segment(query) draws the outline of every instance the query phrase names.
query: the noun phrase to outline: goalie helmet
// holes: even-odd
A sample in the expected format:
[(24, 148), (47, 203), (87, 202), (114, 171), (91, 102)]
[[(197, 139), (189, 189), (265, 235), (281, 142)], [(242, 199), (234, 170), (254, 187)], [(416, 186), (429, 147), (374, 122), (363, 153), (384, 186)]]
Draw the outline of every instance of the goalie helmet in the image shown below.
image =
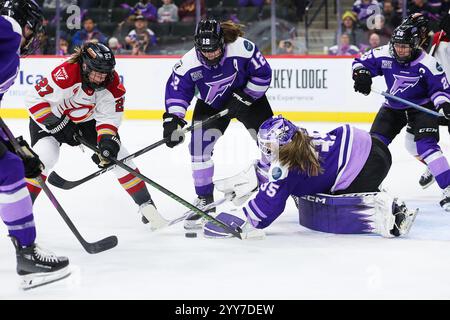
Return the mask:
[(258, 133), (258, 145), (260, 150), (267, 160), (271, 161), (275, 159), (274, 153), (278, 150), (279, 147), (287, 144), (291, 142), (296, 132), (300, 130), (298, 127), (288, 120), (282, 117), (282, 114), (267, 120), (260, 126)]
[(427, 42), (429, 38), (429, 34), (430, 30), (429, 25), (429, 21), (427, 17), (422, 14), (418, 13), (416, 13), (408, 16), (402, 23), (403, 24), (410, 24), (418, 28), (420, 39), (420, 45), (421, 47), (425, 47), (427, 46)]
[(21, 46), (21, 55), (24, 56), (31, 54), (36, 51), (40, 44), (40, 35), (43, 31), (43, 23), (44, 17), (42, 11), (38, 5), (34, 0), (0, 0), (0, 15), (8, 16), (14, 19), (22, 28), (22, 34), (25, 39)]
[[(224, 56), (225, 48), (225, 43), (223, 31), (219, 22), (212, 19), (206, 20), (201, 20), (198, 24), (195, 31), (194, 40), (197, 57), (202, 64), (210, 67), (217, 65)], [(221, 50), (221, 54), (217, 57), (213, 59), (207, 59), (201, 52), (214, 52), (219, 49)]]

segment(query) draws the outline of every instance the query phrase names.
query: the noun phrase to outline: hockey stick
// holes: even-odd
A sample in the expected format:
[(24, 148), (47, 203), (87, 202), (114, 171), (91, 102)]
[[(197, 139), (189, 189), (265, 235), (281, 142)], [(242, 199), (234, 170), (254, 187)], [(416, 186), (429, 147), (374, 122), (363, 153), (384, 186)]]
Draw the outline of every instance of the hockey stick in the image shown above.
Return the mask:
[[(234, 236), (242, 240), (241, 235), (241, 231), (239, 227), (237, 230), (232, 229), (231, 227), (217, 219), (211, 216), (202, 210), (196, 207), (187, 201), (145, 176), (137, 172), (127, 165), (120, 161), (110, 158), (107, 159), (121, 168), (127, 171), (136, 177), (139, 178), (170, 197), (206, 219), (215, 224), (224, 228), (228, 232)], [(82, 144), (96, 153), (100, 154), (100, 150), (95, 146), (92, 145), (83, 138), (79, 136), (75, 138)]]
[[(433, 57), (440, 43), (442, 36), (444, 32), (445, 31), (441, 30), (439, 36), (437, 40), (437, 43), (433, 46), (432, 47), (430, 50), (429, 54)], [(450, 10), (449, 9), (448, 14), (450, 14)]]
[[(227, 201), (232, 201), (234, 197), (235, 196), (230, 196), (232, 197), (225, 197), (207, 205), (198, 209), (200, 209), (204, 211), (207, 211), (220, 205), (226, 202)], [(170, 226), (182, 221), (184, 221), (190, 214), (195, 213), (191, 210), (189, 210), (179, 217), (170, 221), (168, 224), (168, 226)]]
[[(65, 222), (86, 251), (91, 254), (93, 254), (108, 250), (116, 246), (118, 242), (117, 236), (111, 236), (92, 243), (86, 241), (81, 235), (66, 213), (44, 181), (40, 175), (36, 179), (43, 190)], [(19, 144), (14, 136), (2, 119), (0, 117), (0, 128), (4, 131), (7, 136), (9, 141), (12, 145), (16, 153), (22, 157), (26, 157), (27, 156), (22, 148)]]
[[(112, 163), (106, 167), (79, 180), (74, 181), (70, 181), (63, 178), (54, 171), (49, 175), (48, 180), (49, 183), (57, 187), (62, 189), (67, 190), (71, 189), (107, 172), (115, 168), (117, 164)], [(118, 160), (122, 163), (124, 163), (149, 151), (153, 149), (166, 143), (171, 137), (167, 137), (150, 145), (122, 159)], [(194, 124), (182, 130), (185, 133), (195, 130), (212, 122), (220, 118), (228, 113), (228, 109), (226, 109), (210, 117), (203, 121)]]
[(435, 111), (426, 108), (414, 103), (404, 99), (388, 93), (383, 91), (379, 91), (374, 89), (371, 89), (372, 92), (382, 95), (389, 99), (395, 100), (398, 102), (404, 103), (405, 104), (420, 111), (427, 113), (431, 115), (439, 117), (443, 115)]

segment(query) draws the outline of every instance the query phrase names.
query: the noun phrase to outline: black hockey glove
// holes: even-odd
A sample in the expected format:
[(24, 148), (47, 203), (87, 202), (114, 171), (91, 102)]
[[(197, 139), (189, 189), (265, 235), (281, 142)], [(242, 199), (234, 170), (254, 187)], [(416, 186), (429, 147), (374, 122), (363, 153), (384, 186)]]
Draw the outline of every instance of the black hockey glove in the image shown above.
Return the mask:
[(450, 103), (448, 102), (443, 102), (443, 103), (439, 105), (439, 110), (441, 114), (443, 114), (446, 119), (450, 119)]
[(359, 92), (365, 95), (368, 95), (371, 91), (372, 79), (370, 71), (366, 69), (362, 68), (358, 69), (355, 69), (353, 72), (354, 88), (355, 92)]
[(19, 155), (22, 159), (25, 171), (25, 177), (32, 179), (38, 177), (43, 172), (44, 166), (39, 157), (31, 148), (28, 144), (22, 137), (17, 137), (17, 141), (21, 147), (24, 155)]
[(439, 26), (446, 34), (448, 37), (450, 34), (450, 16), (447, 12), (442, 18), (440, 22)]
[(176, 115), (171, 113), (165, 112), (163, 116), (163, 138), (171, 137), (166, 143), (167, 146), (171, 148), (183, 142), (185, 136), (181, 129), (188, 123), (183, 119), (182, 119)]
[(237, 118), (243, 116), (249, 112), (249, 108), (255, 100), (250, 96), (241, 90), (239, 89), (234, 91), (233, 91), (231, 96), (229, 100), (226, 105), (226, 107), (229, 111), (226, 117), (230, 119)]
[(79, 143), (74, 136), (82, 134), (79, 131), (78, 127), (75, 123), (71, 121), (69, 117), (63, 116), (59, 121), (55, 123), (50, 125), (46, 125), (46, 127), (56, 140), (61, 143), (66, 143), (71, 146), (75, 146), (80, 145), (80, 141)]
[(103, 168), (111, 162), (107, 158), (117, 159), (117, 156), (119, 152), (121, 144), (119, 137), (114, 135), (103, 135), (98, 144), (98, 147), (100, 151), (100, 154), (94, 154), (91, 159), (101, 168)]

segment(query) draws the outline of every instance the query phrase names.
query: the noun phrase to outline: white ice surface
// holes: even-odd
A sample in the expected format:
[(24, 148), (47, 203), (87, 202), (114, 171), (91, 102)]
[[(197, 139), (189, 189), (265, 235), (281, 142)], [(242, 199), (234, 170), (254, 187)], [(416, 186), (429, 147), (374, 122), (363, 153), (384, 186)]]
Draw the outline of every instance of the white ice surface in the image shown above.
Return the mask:
[[(42, 246), (70, 258), (73, 271), (72, 276), (59, 282), (25, 292), (18, 289), (19, 279), (15, 272), (15, 255), (4, 225), (0, 224), (0, 299), (336, 299), (394, 299), (401, 298), (450, 299), (450, 215), (439, 207), (441, 192), (436, 184), (423, 191), (417, 182), (424, 167), (407, 153), (403, 145), (403, 132), (391, 146), (393, 165), (385, 184), (391, 192), (407, 202), (408, 207), (418, 207), (420, 212), (408, 237), (392, 239), (363, 235), (335, 235), (310, 231), (298, 225), (298, 219), (293, 202), (289, 201), (285, 213), (267, 229), (266, 240), (242, 241), (236, 239), (216, 240), (205, 239), (200, 234), (196, 239), (185, 238), (182, 223), (153, 234), (140, 220), (136, 206), (110, 172), (77, 188), (67, 191), (51, 188), (75, 224), (88, 241), (95, 241), (110, 235), (117, 235), (119, 242), (117, 248), (95, 255), (86, 254), (44, 194), (39, 197), (34, 209), (38, 235), (37, 242)], [(173, 149), (162, 146), (136, 159), (141, 172), (189, 201), (195, 198), (191, 174), (189, 154), (186, 143)], [(232, 175), (245, 168), (258, 155), (257, 148), (241, 124), (232, 123), (226, 134), (217, 145), (214, 156), (217, 179)], [(160, 139), (162, 134), (161, 123), (156, 121), (125, 121), (120, 130), (123, 143), (133, 152)], [(63, 177), (74, 180), (93, 172), (97, 167), (90, 161), (90, 152), (82, 153), (79, 148), (63, 147), (60, 160), (55, 169)], [(158, 191), (148, 187), (161, 213), (173, 219), (184, 212), (185, 208)], [(27, 122), (23, 120), (7, 120), (14, 133), (28, 137)], [(327, 131), (339, 125), (335, 123), (306, 123), (304, 127)], [(450, 142), (446, 128), (441, 128), (441, 146), (446, 154), (450, 156)], [(356, 125), (367, 130), (368, 124)]]

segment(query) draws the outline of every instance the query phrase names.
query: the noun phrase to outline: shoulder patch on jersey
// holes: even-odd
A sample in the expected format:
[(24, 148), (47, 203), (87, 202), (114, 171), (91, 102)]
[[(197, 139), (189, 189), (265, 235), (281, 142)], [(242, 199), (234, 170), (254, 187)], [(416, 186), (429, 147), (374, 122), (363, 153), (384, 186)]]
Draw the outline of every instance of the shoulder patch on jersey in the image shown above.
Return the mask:
[(71, 63), (65, 62), (54, 69), (51, 74), (52, 78), (56, 85), (63, 89), (67, 89), (77, 83), (81, 83), (81, 74), (79, 65), (77, 63), (73, 64)]
[(437, 62), (436, 63), (436, 68), (437, 70), (442, 72), (443, 70), (442, 66)]
[(271, 182), (281, 180), (287, 177), (289, 171), (287, 167), (281, 165), (278, 161), (274, 161), (271, 166), (269, 170), (269, 181)]
[(250, 52), (253, 50), (254, 46), (254, 45), (247, 40), (244, 40), (243, 44), (244, 44), (245, 49)]

